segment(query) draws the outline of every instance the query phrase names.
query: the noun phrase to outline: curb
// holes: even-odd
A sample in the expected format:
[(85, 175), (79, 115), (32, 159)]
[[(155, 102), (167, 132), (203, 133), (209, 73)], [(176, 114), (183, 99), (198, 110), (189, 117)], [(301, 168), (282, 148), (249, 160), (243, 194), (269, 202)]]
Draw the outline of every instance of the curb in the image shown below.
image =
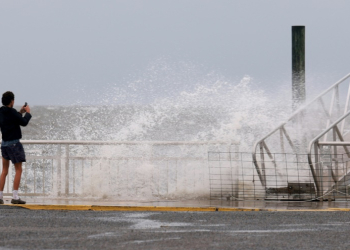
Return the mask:
[(192, 212), (190, 211), (197, 212), (214, 212), (218, 209), (214, 207), (168, 207), (148, 206), (92, 206), (91, 210), (98, 211), (159, 211), (178, 212), (182, 211), (187, 212)]
[(259, 211), (276, 212), (331, 212), (340, 211), (349, 212), (350, 208), (337, 208), (315, 209), (276, 209), (254, 208), (241, 208), (219, 207), (172, 207), (150, 206), (110, 206), (88, 205), (38, 205), (34, 204), (16, 205), (12, 205), (8, 204), (3, 206), (6, 206), (16, 208), (23, 208), (31, 210), (55, 210), (78, 211), (137, 211), (179, 212), (241, 212), (257, 212)]
[(251, 212), (258, 211), (269, 211), (268, 209), (254, 208), (231, 208), (225, 207), (221, 207), (216, 209), (218, 210), (216, 211), (223, 212), (239, 212), (239, 211), (244, 212), (253, 211)]
[(88, 205), (7, 205), (5, 206), (18, 207), (23, 208), (31, 210), (57, 210), (80, 211), (154, 211), (175, 212), (213, 212), (217, 211), (217, 207), (169, 207), (147, 206), (110, 206)]
[(323, 209), (270, 209), (267, 211), (284, 212), (314, 212), (312, 211), (319, 212), (337, 212), (335, 211), (349, 212), (350, 210), (350, 208), (327, 208)]

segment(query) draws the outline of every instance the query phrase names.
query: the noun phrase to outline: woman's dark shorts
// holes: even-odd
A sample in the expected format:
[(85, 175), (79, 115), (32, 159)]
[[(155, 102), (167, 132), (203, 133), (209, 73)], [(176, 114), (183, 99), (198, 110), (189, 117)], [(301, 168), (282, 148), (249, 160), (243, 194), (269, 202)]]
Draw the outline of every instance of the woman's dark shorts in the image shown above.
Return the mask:
[(20, 142), (5, 147), (1, 146), (1, 149), (2, 157), (6, 159), (7, 160), (11, 160), (13, 164), (21, 162), (26, 162), (25, 154), (23, 146)]

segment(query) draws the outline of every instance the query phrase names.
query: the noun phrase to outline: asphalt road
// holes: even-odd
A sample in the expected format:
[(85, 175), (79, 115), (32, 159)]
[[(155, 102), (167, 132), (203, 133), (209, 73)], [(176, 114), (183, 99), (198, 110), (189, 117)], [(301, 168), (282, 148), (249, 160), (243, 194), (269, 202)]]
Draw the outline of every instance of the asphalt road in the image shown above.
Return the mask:
[(350, 249), (350, 212), (108, 212), (86, 211), (36, 211), (5, 206), (0, 206), (0, 250), (7, 249)]

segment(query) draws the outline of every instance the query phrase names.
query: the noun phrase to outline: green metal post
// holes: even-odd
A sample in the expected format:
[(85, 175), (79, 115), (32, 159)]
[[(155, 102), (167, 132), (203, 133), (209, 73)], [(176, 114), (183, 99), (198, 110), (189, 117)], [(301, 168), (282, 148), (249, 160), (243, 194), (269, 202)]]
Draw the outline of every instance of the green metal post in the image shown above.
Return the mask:
[(296, 110), (300, 105), (304, 103), (306, 95), (305, 92), (305, 26), (292, 26), (292, 92), (293, 110)]

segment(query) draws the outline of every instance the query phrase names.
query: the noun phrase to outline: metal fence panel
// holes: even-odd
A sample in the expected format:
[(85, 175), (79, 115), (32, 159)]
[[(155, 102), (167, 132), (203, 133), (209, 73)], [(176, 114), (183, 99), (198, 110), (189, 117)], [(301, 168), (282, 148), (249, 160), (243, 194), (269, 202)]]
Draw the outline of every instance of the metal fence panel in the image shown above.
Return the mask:
[(333, 200), (337, 199), (344, 200), (349, 200), (350, 182), (350, 158), (345, 154), (326, 154), (320, 155), (320, 161), (315, 164), (318, 171), (318, 176), (321, 181), (320, 190), (321, 195), (317, 195), (317, 190), (308, 162), (307, 154), (272, 154), (272, 158), (265, 156), (265, 160), (264, 164), (259, 163), (260, 166), (264, 166), (261, 171), (263, 176), (266, 181), (266, 186), (262, 185), (258, 175), (250, 153), (234, 152), (208, 152), (208, 159), (210, 178), (210, 199), (216, 199), (239, 200), (260, 199), (283, 200)]

